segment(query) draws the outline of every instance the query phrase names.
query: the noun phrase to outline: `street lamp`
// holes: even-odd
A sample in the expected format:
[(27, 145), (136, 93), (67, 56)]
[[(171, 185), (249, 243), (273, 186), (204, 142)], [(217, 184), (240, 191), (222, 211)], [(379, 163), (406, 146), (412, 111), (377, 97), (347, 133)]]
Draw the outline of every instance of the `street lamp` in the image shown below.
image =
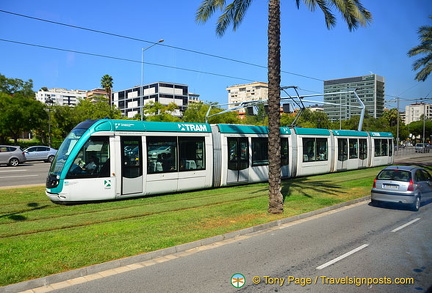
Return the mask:
[(143, 121), (143, 109), (144, 91), (143, 87), (144, 85), (144, 52), (154, 46), (160, 43), (164, 42), (164, 39), (160, 39), (160, 40), (145, 48), (142, 48), (141, 71), (141, 84), (140, 103), (140, 113), (141, 121)]
[(48, 107), (49, 120), (48, 139), (48, 144), (50, 148), (51, 146), (51, 121), (50, 108), (54, 103), (54, 102), (49, 95), (48, 95), (46, 99), (45, 98), (45, 103)]

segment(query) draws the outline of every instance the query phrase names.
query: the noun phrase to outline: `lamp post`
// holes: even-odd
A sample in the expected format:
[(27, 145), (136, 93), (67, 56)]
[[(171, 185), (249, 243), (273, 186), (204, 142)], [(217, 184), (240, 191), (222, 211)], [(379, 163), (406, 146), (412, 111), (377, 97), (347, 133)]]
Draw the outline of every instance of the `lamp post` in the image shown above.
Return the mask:
[(46, 99), (45, 98), (45, 103), (48, 107), (49, 120), (48, 138), (48, 144), (50, 148), (51, 146), (51, 118), (50, 111), (51, 107), (54, 103), (54, 102), (49, 95), (48, 95)]
[(144, 85), (144, 52), (154, 46), (160, 43), (164, 42), (164, 39), (160, 39), (160, 40), (145, 48), (142, 48), (141, 68), (141, 84), (140, 103), (140, 113), (141, 121), (143, 121), (143, 109), (144, 91), (143, 87)]

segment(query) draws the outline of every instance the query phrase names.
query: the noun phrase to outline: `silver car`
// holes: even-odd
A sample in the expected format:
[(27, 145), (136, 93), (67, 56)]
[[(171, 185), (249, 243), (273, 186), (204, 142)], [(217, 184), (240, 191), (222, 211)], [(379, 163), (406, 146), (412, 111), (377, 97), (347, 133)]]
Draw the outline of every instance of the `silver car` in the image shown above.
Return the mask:
[(27, 161), (43, 161), (51, 163), (53, 160), (57, 152), (57, 150), (47, 146), (33, 146), (29, 147), (24, 150)]
[(428, 144), (418, 143), (415, 146), (415, 152), (423, 153), (430, 152), (430, 147), (429, 149)]
[(11, 166), (17, 166), (22, 163), (26, 162), (26, 158), (23, 151), (19, 146), (1, 145), (0, 146), (0, 164), (7, 164)]
[(371, 203), (376, 204), (383, 202), (407, 204), (415, 211), (418, 211), (422, 202), (432, 199), (432, 177), (424, 168), (408, 166), (389, 166), (380, 171), (380, 173), (375, 178), (371, 192)]

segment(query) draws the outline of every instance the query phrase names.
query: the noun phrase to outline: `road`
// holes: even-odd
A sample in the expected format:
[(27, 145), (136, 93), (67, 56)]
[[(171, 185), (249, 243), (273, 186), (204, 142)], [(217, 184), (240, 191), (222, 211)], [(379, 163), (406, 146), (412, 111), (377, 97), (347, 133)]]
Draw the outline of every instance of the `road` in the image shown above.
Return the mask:
[[(432, 203), (424, 204), (418, 213), (396, 206), (373, 207), (366, 200), (346, 207), (273, 228), (217, 242), (180, 252), (164, 255), (153, 259), (99, 272), (52, 284), (41, 291), (26, 291), (30, 292), (54, 292), (58, 293), (99, 292), (244, 292), (432, 292), (432, 246), (429, 242), (432, 238)], [(414, 157), (410, 156), (399, 157), (399, 162), (432, 165), (432, 155), (419, 154)]]
[(50, 164), (42, 161), (36, 161), (34, 162), (27, 162), (23, 164), (16, 167), (5, 166), (5, 165), (0, 166), (0, 188), (13, 187), (17, 186), (30, 185), (44, 185), (46, 180)]

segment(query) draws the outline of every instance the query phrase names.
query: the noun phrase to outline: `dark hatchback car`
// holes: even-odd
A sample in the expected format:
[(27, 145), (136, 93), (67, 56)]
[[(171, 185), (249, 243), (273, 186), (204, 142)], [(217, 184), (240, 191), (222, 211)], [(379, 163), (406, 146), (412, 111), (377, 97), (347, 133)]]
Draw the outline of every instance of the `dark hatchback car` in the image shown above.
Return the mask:
[(422, 202), (432, 199), (432, 178), (428, 171), (421, 167), (401, 166), (389, 166), (380, 171), (380, 173), (375, 178), (371, 192), (371, 204), (377, 204), (384, 202), (406, 204), (410, 206), (413, 210), (418, 211)]

